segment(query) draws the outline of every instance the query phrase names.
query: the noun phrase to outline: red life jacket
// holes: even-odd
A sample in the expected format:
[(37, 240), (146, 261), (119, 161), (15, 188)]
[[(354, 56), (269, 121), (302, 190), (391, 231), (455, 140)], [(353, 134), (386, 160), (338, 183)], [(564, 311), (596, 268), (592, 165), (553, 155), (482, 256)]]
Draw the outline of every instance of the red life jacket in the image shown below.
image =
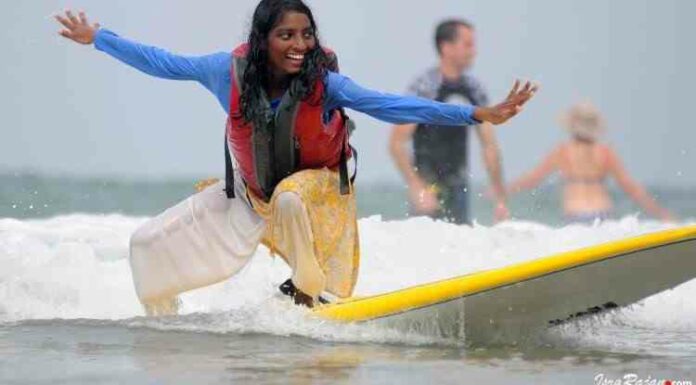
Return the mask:
[[(230, 107), (226, 130), (226, 189), (229, 199), (234, 197), (233, 176), (229, 155), (230, 149), (238, 164), (240, 174), (249, 189), (260, 198), (268, 201), (278, 183), (291, 174), (304, 169), (339, 168), (341, 176), (341, 193), (348, 193), (346, 159), (351, 156), (348, 140), (347, 118), (342, 110), (335, 110), (331, 112), (328, 122), (324, 123), (324, 108), (322, 103), (324, 95), (324, 82), (320, 80), (315, 83), (314, 92), (308, 100), (294, 100), (287, 91), (274, 112), (266, 99), (266, 108), (269, 112), (266, 127), (259, 127), (243, 119), (241, 111), (241, 82), (247, 63), (248, 44), (243, 44), (234, 50), (232, 55)], [(326, 51), (333, 63), (331, 70), (337, 70), (335, 55), (330, 51)]]

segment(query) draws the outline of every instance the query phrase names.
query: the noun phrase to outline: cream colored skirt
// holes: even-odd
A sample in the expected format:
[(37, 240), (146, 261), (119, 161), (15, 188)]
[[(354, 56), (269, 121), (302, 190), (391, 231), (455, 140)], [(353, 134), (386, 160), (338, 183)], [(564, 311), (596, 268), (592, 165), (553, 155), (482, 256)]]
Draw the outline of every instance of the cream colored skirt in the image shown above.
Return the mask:
[(315, 298), (324, 290), (340, 297), (350, 297), (355, 285), (359, 264), (359, 247), (354, 194), (339, 195), (338, 173), (326, 169), (301, 171), (288, 177), (279, 184), (270, 201), (266, 203), (246, 192), (240, 177), (236, 175), (236, 199), (227, 199), (224, 189), (224, 181), (219, 181), (148, 221), (131, 236), (130, 260), (136, 292), (149, 315), (176, 314), (178, 294), (225, 280), (232, 276), (248, 263), (261, 241), (284, 258), (293, 271), (292, 279), (298, 289)]

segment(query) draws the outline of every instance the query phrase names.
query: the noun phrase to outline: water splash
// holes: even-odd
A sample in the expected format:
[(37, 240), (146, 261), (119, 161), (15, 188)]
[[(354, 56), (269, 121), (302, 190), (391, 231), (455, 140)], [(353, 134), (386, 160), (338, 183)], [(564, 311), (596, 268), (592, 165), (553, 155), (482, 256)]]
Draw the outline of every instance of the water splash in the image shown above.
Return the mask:
[[(182, 316), (172, 318), (146, 319), (135, 295), (127, 259), (129, 235), (146, 219), (119, 215), (81, 215), (77, 214), (39, 220), (0, 219), (0, 323), (42, 319), (74, 319), (111, 320), (128, 326), (221, 333), (266, 333), (282, 335), (298, 335), (333, 341), (407, 343), (459, 343), (409, 331), (388, 330), (371, 325), (337, 325), (324, 321), (309, 319), (306, 312), (293, 306), (277, 294), (277, 285), (289, 277), (290, 271), (281, 260), (271, 258), (266, 249), (260, 247), (254, 259), (241, 273), (226, 282), (185, 294), (182, 298)], [(510, 222), (491, 227), (476, 225), (472, 227), (456, 226), (421, 218), (398, 221), (385, 221), (376, 216), (360, 220), (362, 252), (361, 272), (356, 291), (358, 295), (373, 294), (506, 265), (595, 244), (665, 229), (670, 226), (655, 222), (643, 222), (634, 217), (587, 226), (574, 225), (560, 229), (529, 222)], [(612, 327), (617, 322), (626, 327), (664, 332), (696, 332), (696, 304), (691, 299), (696, 293), (696, 280), (675, 289), (647, 299), (637, 306), (608, 316)], [(565, 331), (570, 338), (592, 340), (592, 336)]]

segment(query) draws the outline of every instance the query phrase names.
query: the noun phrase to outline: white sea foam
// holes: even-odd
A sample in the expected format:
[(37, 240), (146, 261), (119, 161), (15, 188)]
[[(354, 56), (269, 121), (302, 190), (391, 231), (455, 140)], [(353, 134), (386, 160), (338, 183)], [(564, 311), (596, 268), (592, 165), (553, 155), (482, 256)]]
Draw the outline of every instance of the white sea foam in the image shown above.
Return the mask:
[[(0, 323), (39, 319), (71, 319), (116, 320), (129, 326), (226, 333), (247, 332), (308, 336), (313, 338), (342, 341), (439, 343), (436, 337), (382, 329), (367, 325), (339, 325), (307, 318), (304, 310), (293, 306), (277, 293), (277, 285), (286, 279), (290, 272), (281, 260), (271, 258), (265, 248), (261, 247), (252, 261), (241, 273), (224, 283), (182, 295), (182, 316), (162, 319), (139, 318), (143, 313), (134, 292), (127, 259), (129, 235), (146, 219), (116, 215), (76, 215), (39, 220), (0, 219)], [(360, 220), (362, 254), (361, 269), (356, 294), (361, 295), (377, 293), (532, 259), (567, 250), (664, 229), (669, 226), (655, 222), (643, 222), (634, 217), (590, 226), (571, 226), (560, 229), (527, 222), (510, 222), (491, 227), (477, 226), (456, 226), (421, 218), (398, 221), (383, 221), (379, 216)], [(696, 331), (696, 280), (648, 299), (639, 305), (610, 316), (624, 325), (669, 332)]]

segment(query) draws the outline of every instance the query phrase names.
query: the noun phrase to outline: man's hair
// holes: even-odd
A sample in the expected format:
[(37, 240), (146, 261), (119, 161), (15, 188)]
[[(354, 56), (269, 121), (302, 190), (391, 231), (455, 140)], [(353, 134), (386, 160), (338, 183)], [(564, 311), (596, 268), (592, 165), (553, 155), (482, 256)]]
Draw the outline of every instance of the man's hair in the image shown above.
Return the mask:
[(450, 19), (440, 22), (436, 28), (435, 35), (435, 46), (439, 54), (441, 53), (441, 47), (443, 43), (447, 42), (451, 42), (455, 41), (458, 36), (458, 31), (459, 27), (464, 27), (473, 30), (474, 28), (473, 24), (466, 20), (462, 19)]

